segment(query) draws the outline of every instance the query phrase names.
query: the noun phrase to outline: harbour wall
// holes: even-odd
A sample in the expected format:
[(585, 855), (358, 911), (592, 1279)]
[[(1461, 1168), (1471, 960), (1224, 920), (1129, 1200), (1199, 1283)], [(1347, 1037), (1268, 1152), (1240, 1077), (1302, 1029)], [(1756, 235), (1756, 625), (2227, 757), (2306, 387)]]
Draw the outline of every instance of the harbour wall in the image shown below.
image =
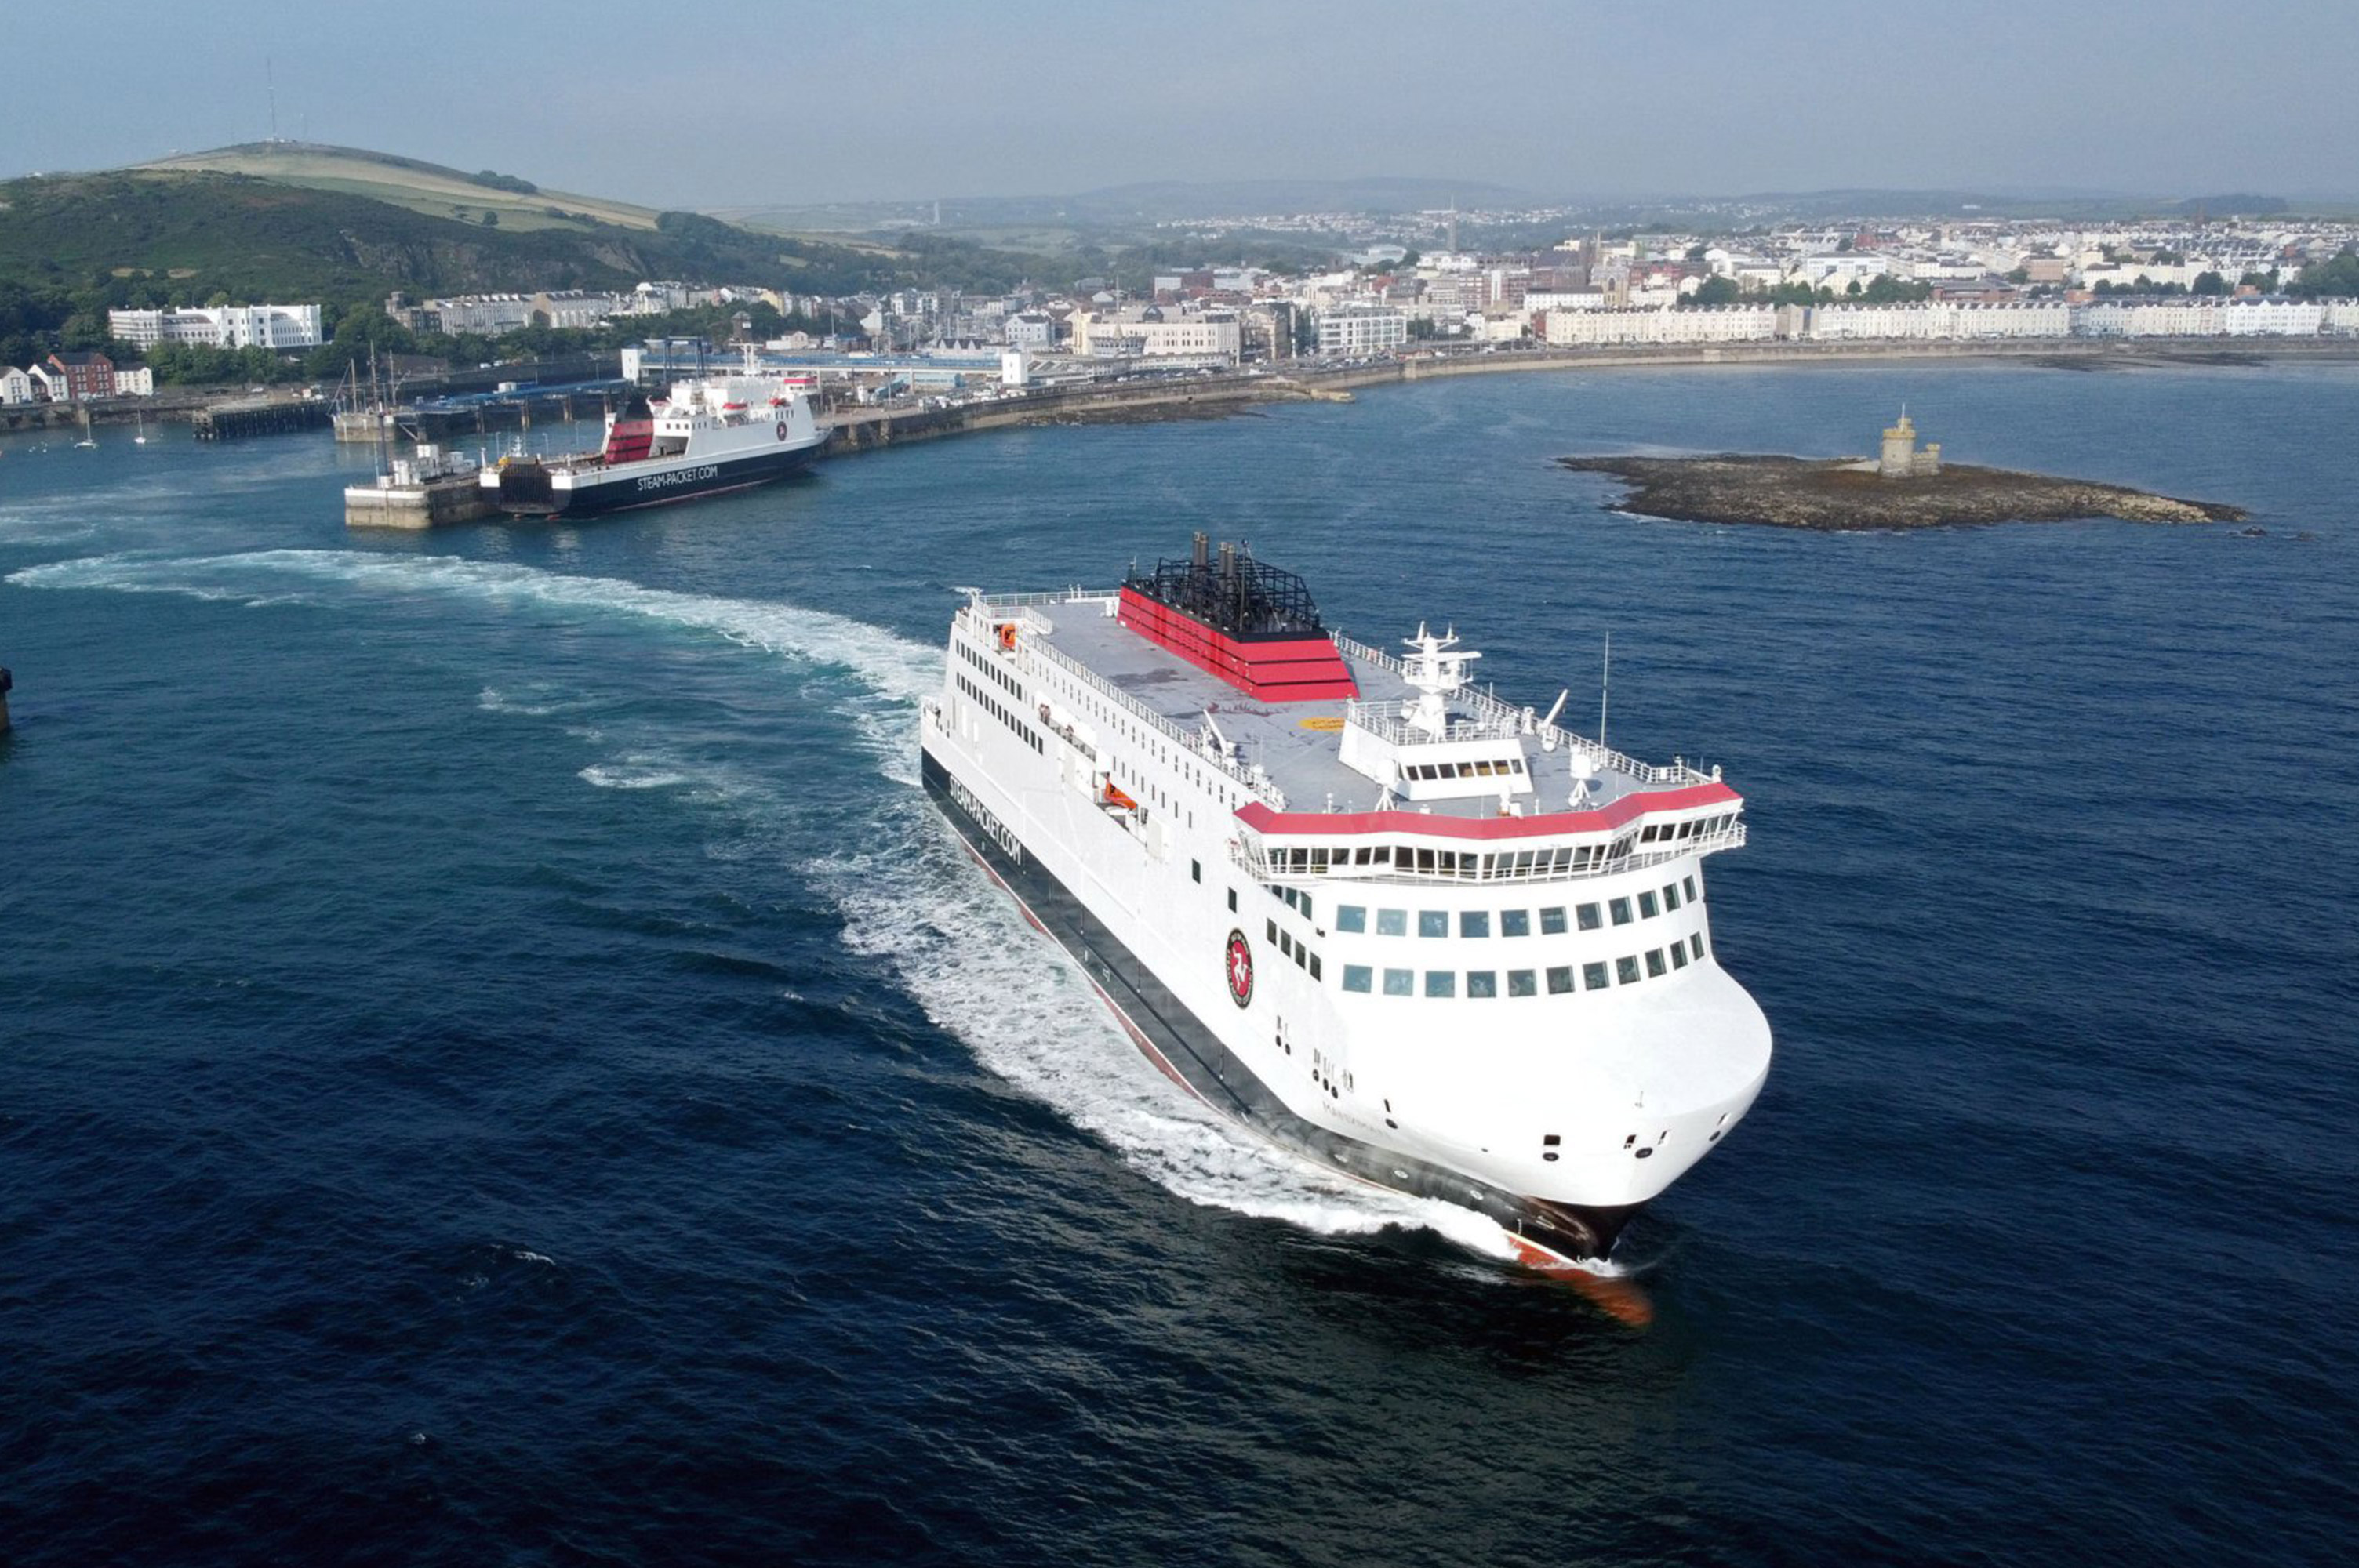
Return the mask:
[(1754, 364), (1828, 366), (1886, 363), (2046, 362), (2087, 369), (2244, 364), (2266, 361), (2348, 362), (2359, 359), (2359, 339), (2271, 340), (2230, 342), (2048, 339), (1998, 341), (1939, 341), (1871, 344), (1788, 341), (1559, 349), (1500, 349), (1330, 368), (1312, 361), (1286, 362), (1283, 373), (1190, 378), (1125, 386), (1093, 385), (934, 408), (844, 410), (831, 416), (830, 456), (850, 455), (954, 435), (1029, 426), (1223, 416), (1254, 405), (1302, 400), (1348, 401), (1356, 390), (1447, 377), (1518, 373)]

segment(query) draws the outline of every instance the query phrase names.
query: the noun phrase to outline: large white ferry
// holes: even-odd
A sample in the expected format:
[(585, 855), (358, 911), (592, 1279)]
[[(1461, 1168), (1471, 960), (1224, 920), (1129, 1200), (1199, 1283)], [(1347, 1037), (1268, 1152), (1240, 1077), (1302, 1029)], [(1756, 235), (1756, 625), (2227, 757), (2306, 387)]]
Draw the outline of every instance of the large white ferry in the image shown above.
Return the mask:
[(1716, 962), (1703, 857), (1745, 842), (1740, 797), (1713, 772), (1642, 764), (1470, 686), (1472, 653), (1420, 626), (1399, 657), (1328, 632), (1300, 579), (1197, 535), (1191, 557), (1134, 572), (1118, 589), (1005, 595), (974, 591), (951, 623), (945, 687), (920, 719), (924, 784), (978, 860), (1082, 966), (1147, 1056), (1210, 1104), (1274, 1139), (1365, 1180), (1470, 1206), (1495, 1219), (1523, 1261), (1543, 1268), (1603, 1255), (1632, 1214), (1705, 1154), (1745, 1113), (1764, 1082), (1771, 1054), (1768, 1025), (1751, 996)]
[(505, 512), (534, 515), (575, 515), (652, 505), (763, 483), (796, 471), (809, 462), (826, 442), (801, 384), (755, 371), (750, 353), (742, 373), (707, 376), (674, 383), (663, 398), (633, 400), (606, 417), (604, 444), (597, 450), (552, 459), (513, 456), (483, 470), (480, 483), (492, 500)]

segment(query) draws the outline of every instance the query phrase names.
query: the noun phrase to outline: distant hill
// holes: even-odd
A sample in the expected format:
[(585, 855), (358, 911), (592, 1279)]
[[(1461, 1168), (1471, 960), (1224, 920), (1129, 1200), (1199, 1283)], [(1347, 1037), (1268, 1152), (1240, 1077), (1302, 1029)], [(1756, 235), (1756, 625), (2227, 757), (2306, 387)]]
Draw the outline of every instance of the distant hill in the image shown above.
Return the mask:
[[(1135, 236), (1158, 223), (1209, 218), (1304, 212), (1413, 212), (1450, 208), (1522, 208), (1540, 202), (1529, 192), (1483, 182), (1385, 178), (1336, 180), (1277, 179), (1142, 182), (1063, 195), (946, 198), (940, 202), (940, 223), (947, 230), (973, 234), (998, 231), (1051, 235)], [(794, 232), (897, 232), (931, 224), (934, 206), (922, 202), (841, 202), (822, 205), (752, 204), (720, 210), (741, 222)]]
[[(156, 165), (93, 174), (27, 178), (0, 184), (0, 286), (71, 296), (76, 308), (201, 302), (213, 295), (342, 303), (376, 301), (396, 288), (418, 295), (499, 290), (623, 287), (651, 277), (729, 282), (830, 294), (1023, 275), (1027, 263), (945, 239), (912, 248), (752, 232), (699, 213), (656, 212), (556, 193), (486, 186), (437, 166), (340, 149), (327, 161), (274, 147), (258, 161), (299, 179)], [(516, 213), (537, 203), (567, 214), (534, 224)], [(328, 167), (379, 171), (370, 180), (322, 175)], [(590, 216), (592, 207), (632, 220), (625, 223)], [(378, 195), (336, 187), (369, 185)]]
[(653, 231), (659, 213), (655, 210), (600, 198), (542, 189), (516, 176), (495, 176), (495, 183), (455, 168), (389, 154), (317, 144), (280, 141), (249, 144), (171, 157), (135, 167), (137, 170), (181, 173), (210, 172), (246, 175), (288, 185), (370, 198), (431, 216), (449, 217), (459, 208), (476, 218), (485, 210), (496, 212), (502, 228), (528, 230), (552, 226), (586, 229), (595, 224)]

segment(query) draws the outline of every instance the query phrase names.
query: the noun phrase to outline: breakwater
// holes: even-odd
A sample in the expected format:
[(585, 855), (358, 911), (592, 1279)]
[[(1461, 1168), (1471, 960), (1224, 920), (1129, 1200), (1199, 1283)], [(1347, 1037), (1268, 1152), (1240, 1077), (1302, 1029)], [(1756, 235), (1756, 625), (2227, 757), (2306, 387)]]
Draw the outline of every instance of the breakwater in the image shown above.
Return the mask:
[(2247, 342), (2047, 339), (2015, 341), (1880, 343), (1779, 342), (1553, 349), (1520, 348), (1434, 353), (1370, 364), (1327, 367), (1315, 361), (1287, 362), (1283, 369), (1123, 385), (1032, 390), (1017, 396), (926, 408), (852, 409), (832, 416), (831, 455), (848, 455), (954, 435), (1039, 425), (1225, 416), (1256, 404), (1309, 400), (1339, 401), (1362, 389), (1450, 377), (1539, 372), (1740, 365), (1777, 367), (1986, 362), (2049, 364), (2091, 370), (2247, 365), (2303, 361), (2343, 362), (2359, 359), (2359, 339), (2269, 340)]
[(200, 441), (235, 439), (264, 435), (289, 433), (328, 427), (332, 416), (328, 403), (316, 399), (250, 399), (209, 406), (195, 411), (191, 417), (192, 434)]

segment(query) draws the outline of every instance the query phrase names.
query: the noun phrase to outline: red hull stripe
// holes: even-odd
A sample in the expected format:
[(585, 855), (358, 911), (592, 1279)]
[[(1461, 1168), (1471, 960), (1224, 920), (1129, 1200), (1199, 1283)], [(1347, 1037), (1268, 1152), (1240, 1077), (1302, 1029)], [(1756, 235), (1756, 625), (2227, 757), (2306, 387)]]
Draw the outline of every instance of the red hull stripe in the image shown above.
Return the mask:
[(1740, 805), (1742, 796), (1723, 784), (1707, 783), (1679, 788), (1630, 795), (1600, 808), (1515, 817), (1462, 818), (1430, 816), (1413, 811), (1344, 813), (1277, 812), (1260, 802), (1252, 802), (1235, 811), (1236, 819), (1265, 836), (1295, 835), (1325, 838), (1374, 835), (1483, 840), (1528, 838), (1616, 829), (1644, 816), (1707, 806)]
[(1126, 588), (1122, 591), (1118, 619), (1124, 626), (1260, 701), (1284, 702), (1355, 697), (1358, 687), (1331, 637), (1244, 642), (1233, 638), (1181, 612)]

